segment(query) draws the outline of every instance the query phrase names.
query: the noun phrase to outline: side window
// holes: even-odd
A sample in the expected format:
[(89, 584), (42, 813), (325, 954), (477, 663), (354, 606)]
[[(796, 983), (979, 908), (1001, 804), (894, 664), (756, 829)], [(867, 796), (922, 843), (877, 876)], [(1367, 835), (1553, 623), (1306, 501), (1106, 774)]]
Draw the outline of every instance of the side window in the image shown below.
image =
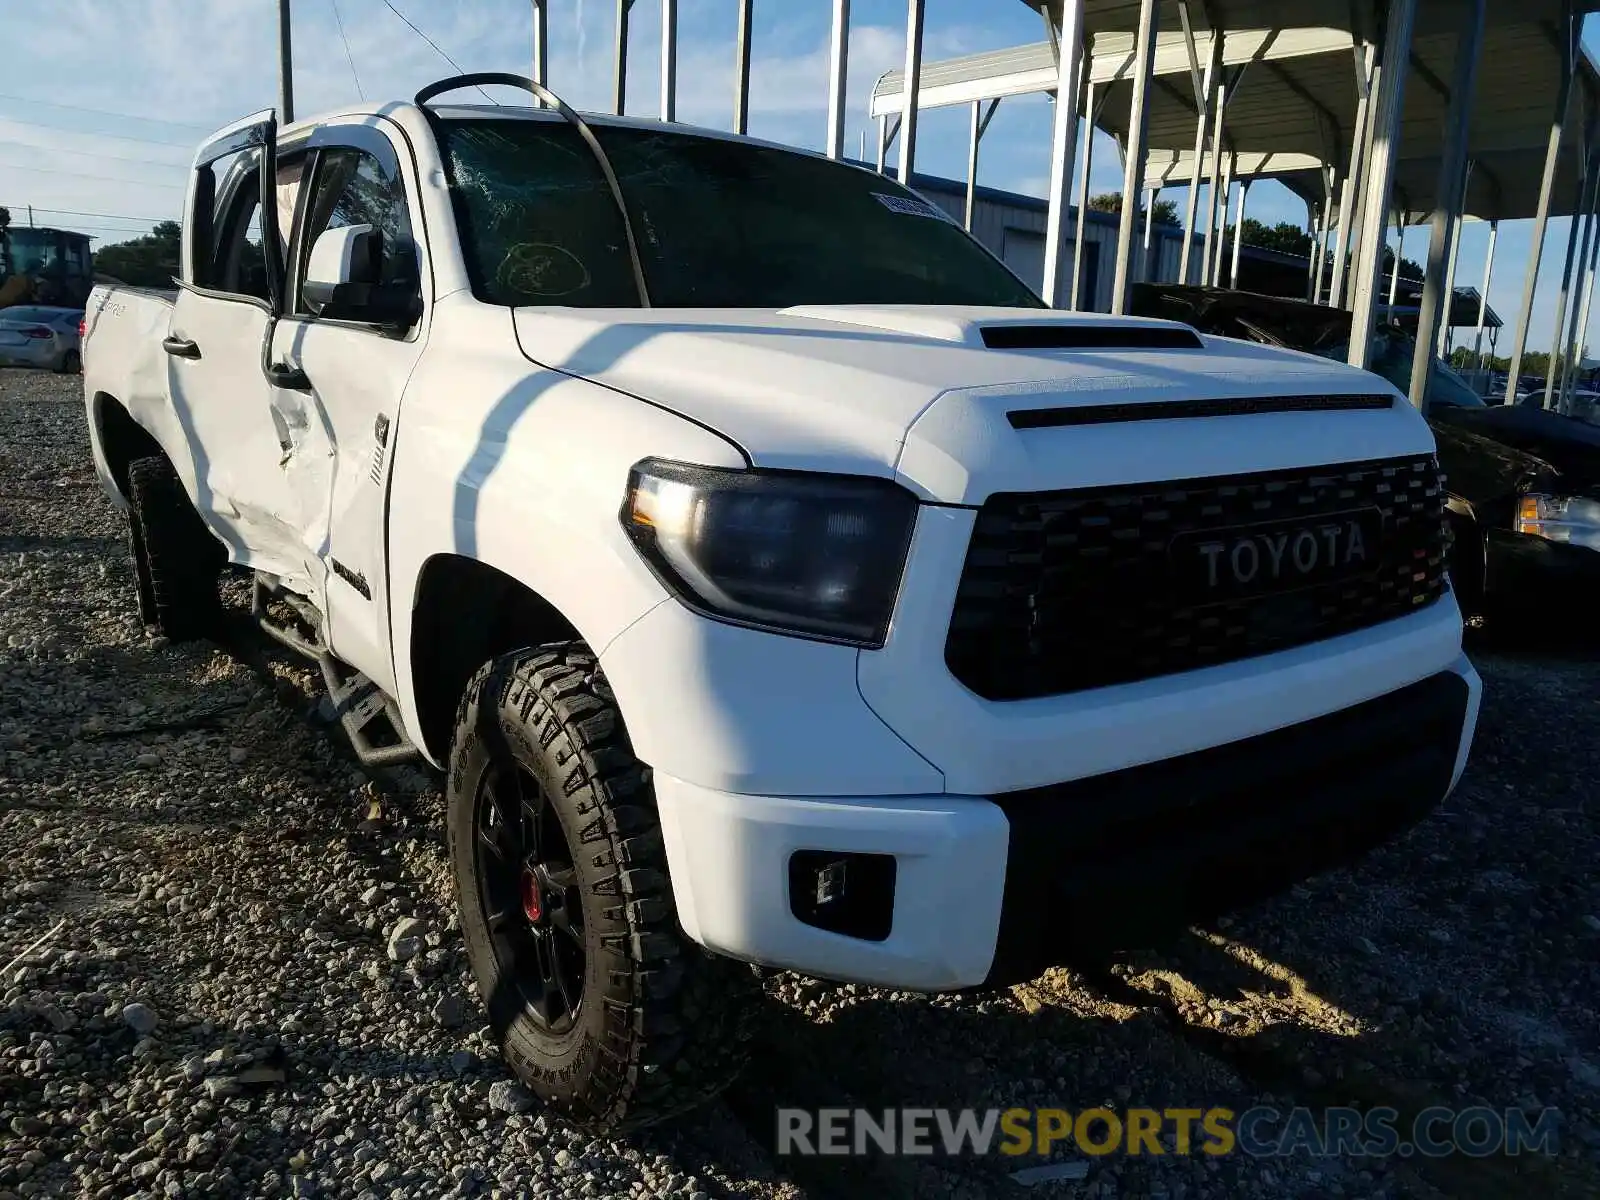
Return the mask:
[[(195, 283), (210, 290), (266, 301), (270, 298), (260, 210), (260, 155), (252, 148), (218, 160), (209, 166), (213, 196), (213, 218), (206, 243), (196, 246)], [(280, 239), (290, 223), (282, 216), (285, 203), (291, 216), (304, 166), (304, 155), (280, 162), (277, 169)]]
[[(321, 151), (316, 168), (314, 190), (301, 243), (300, 258), (303, 266), (317, 237), (326, 231), (362, 224), (370, 225), (382, 235), (380, 284), (395, 288), (406, 288), (420, 297), (420, 273), (403, 181), (370, 152), (338, 147)], [(308, 312), (302, 298), (296, 296), (296, 312)]]

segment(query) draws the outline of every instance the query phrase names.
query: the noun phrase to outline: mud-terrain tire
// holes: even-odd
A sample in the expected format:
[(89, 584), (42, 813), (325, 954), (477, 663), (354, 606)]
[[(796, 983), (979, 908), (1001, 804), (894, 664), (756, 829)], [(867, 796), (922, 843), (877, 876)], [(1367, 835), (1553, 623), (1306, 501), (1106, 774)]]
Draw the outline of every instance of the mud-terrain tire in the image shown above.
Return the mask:
[(222, 611), (218, 588), (220, 572), (227, 558), (221, 544), (209, 533), (168, 460), (158, 455), (133, 460), (127, 474), (131, 541), (137, 583), (140, 619), (174, 641), (194, 640), (215, 633)]
[(635, 757), (615, 700), (591, 651), (578, 642), (512, 652), (487, 664), (473, 676), (460, 705), (448, 768), (446, 826), (462, 931), (471, 965), (505, 1060), (518, 1077), (558, 1112), (591, 1131), (617, 1131), (651, 1124), (703, 1104), (734, 1080), (745, 1061), (760, 990), (749, 966), (709, 954), (690, 940), (678, 925), (648, 769)]

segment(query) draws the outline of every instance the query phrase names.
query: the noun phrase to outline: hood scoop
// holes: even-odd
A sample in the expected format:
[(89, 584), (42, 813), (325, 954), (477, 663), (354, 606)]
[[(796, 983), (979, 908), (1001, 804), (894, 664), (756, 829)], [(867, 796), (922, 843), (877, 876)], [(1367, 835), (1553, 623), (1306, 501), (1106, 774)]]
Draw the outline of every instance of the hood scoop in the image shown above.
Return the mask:
[(1112, 317), (1098, 314), (1063, 314), (1056, 320), (1042, 311), (1039, 316), (1025, 315), (1027, 310), (949, 306), (839, 305), (802, 305), (780, 310), (778, 316), (847, 325), (872, 332), (947, 342), (977, 348), (1005, 350), (1203, 350), (1204, 342), (1191, 327), (1174, 322), (1143, 318)]
[(979, 332), (984, 346), (991, 349), (1012, 350), (1054, 349), (1065, 350), (1139, 350), (1204, 349), (1204, 344), (1193, 330), (1179, 325), (1137, 325), (1044, 323), (1040, 324), (1004, 324), (980, 326)]

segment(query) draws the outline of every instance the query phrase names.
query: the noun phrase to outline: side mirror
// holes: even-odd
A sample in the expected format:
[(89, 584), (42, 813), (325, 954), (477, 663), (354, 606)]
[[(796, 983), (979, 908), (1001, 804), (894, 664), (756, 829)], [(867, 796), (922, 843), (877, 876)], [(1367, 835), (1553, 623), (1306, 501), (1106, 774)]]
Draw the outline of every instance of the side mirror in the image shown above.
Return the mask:
[(383, 232), (366, 223), (323, 231), (312, 245), (300, 294), (311, 314), (328, 319), (367, 322), (401, 330), (409, 328), (419, 316), (416, 288), (408, 283), (382, 284)]
[(325, 311), (341, 299), (341, 292), (353, 285), (374, 285), (379, 282), (382, 253), (382, 234), (368, 223), (324, 230), (316, 239), (309, 256), (301, 296), (314, 315), (331, 315)]

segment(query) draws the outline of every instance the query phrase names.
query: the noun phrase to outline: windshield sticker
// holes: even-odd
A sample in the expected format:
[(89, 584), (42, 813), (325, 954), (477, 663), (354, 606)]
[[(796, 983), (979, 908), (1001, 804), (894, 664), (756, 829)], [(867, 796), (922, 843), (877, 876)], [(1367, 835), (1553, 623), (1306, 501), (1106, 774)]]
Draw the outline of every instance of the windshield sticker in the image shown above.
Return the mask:
[(891, 211), (903, 215), (910, 215), (947, 221), (951, 219), (943, 210), (930, 203), (914, 198), (881, 193), (872, 193), (873, 197)]

